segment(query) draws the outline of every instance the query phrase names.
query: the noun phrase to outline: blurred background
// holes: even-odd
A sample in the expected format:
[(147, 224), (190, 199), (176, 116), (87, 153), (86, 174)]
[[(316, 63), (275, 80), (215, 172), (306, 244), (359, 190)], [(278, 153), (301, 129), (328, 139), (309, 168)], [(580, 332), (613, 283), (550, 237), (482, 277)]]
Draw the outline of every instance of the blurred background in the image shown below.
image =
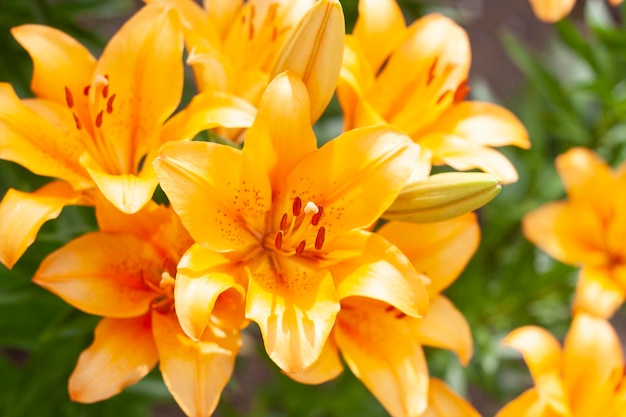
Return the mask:
[[(470, 99), (497, 102), (516, 112), (528, 128), (533, 146), (531, 150), (504, 149), (520, 173), (519, 182), (505, 186), (500, 195), (479, 213), (483, 238), (478, 252), (460, 279), (446, 293), (470, 321), (476, 350), (469, 366), (464, 369), (451, 352), (427, 349), (430, 370), (467, 398), (485, 416), (492, 416), (502, 405), (533, 384), (526, 368), (514, 351), (501, 348), (500, 339), (514, 328), (531, 323), (544, 326), (561, 339), (570, 324), (570, 304), (576, 279), (575, 269), (555, 261), (531, 245), (521, 234), (520, 221), (525, 213), (546, 202), (564, 198), (564, 191), (554, 169), (554, 157), (573, 146), (586, 146), (595, 150), (614, 166), (625, 159), (626, 127), (626, 32), (622, 23), (626, 8), (610, 9), (603, 0), (580, 0), (571, 16), (555, 25), (543, 24), (533, 16), (528, 0), (463, 0), (400, 1), (408, 23), (427, 13), (441, 12), (455, 19), (469, 33), (473, 54)], [(80, 352), (91, 343), (96, 318), (79, 312), (29, 281), (42, 258), (67, 240), (96, 228), (91, 209), (69, 207), (57, 220), (45, 225), (36, 242), (11, 272), (0, 265), (0, 415), (10, 417), (35, 416), (182, 416), (156, 371), (115, 398), (92, 405), (70, 403), (65, 384)], [(336, 380), (316, 387), (298, 385), (282, 375), (266, 357), (257, 330), (251, 325), (233, 377), (223, 394), (216, 416), (300, 417), (351, 416), (375, 417), (388, 415), (359, 381), (346, 371)], [(10, 27), (25, 23), (40, 23), (59, 28), (80, 40), (98, 56), (106, 41), (142, 3), (132, 0), (0, 0), (0, 82), (10, 82), (22, 98), (30, 95), (31, 60), (9, 34)], [(46, 182), (14, 164), (0, 160), (0, 197), (9, 187), (31, 191)], [(340, 125), (339, 105), (332, 103), (316, 130), (330, 137)], [(356, 19), (357, 0), (344, 0), (343, 5), (349, 30)], [(626, 312), (623, 306), (612, 322), (626, 344)], [(188, 100), (195, 90), (190, 79), (185, 93)]]

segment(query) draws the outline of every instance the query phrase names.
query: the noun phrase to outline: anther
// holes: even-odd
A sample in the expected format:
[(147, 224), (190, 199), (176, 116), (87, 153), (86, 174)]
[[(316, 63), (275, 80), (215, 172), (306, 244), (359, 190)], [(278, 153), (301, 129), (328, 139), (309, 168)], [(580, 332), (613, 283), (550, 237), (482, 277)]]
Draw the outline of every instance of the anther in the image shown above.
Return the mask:
[(322, 249), (325, 237), (325, 229), (323, 226), (318, 229), (317, 235), (315, 241), (315, 248), (316, 250), (320, 250)]
[(108, 100), (107, 103), (107, 113), (111, 114), (113, 111), (113, 103), (116, 96), (114, 93)]
[(470, 91), (470, 89), (467, 85), (467, 80), (463, 80), (458, 86), (454, 94), (454, 102), (457, 103), (463, 101)]
[(67, 86), (65, 86), (65, 90), (66, 102), (69, 108), (72, 108), (74, 105), (74, 101), (71, 92)]
[(74, 118), (77, 130), (81, 130), (82, 126), (82, 124), (78, 116), (74, 113), (72, 113)]
[(282, 231), (280, 231), (276, 234), (275, 239), (275, 248), (278, 250), (280, 250), (282, 245), (282, 241), (283, 235)]
[(323, 213), (323, 207), (322, 205), (318, 205), (317, 208), (318, 208), (318, 212), (313, 216), (311, 220), (311, 224), (314, 226), (316, 226), (318, 225), (320, 220)]
[(287, 222), (288, 220), (287, 213), (284, 213), (281, 219), (280, 226), (280, 230), (286, 230), (288, 225)]
[(305, 248), (306, 243), (305, 240), (302, 240), (298, 245), (295, 250), (298, 255), (301, 255), (303, 252)]
[(85, 86), (83, 90), (83, 94), (86, 96), (88, 96), (91, 86), (92, 85), (89, 85)]
[(446, 90), (437, 100), (436, 104), (440, 104), (451, 92), (450, 90)]
[(292, 208), (292, 212), (295, 217), (299, 216), (301, 211), (302, 205), (302, 201), (300, 197), (296, 197), (293, 202)]
[(436, 57), (433, 62), (429, 70), (428, 77), (426, 84), (428, 85), (432, 82), (435, 77), (435, 70), (438, 63), (438, 57)]
[(96, 127), (99, 128), (101, 127), (103, 119), (103, 113), (101, 110), (97, 115), (95, 121)]
[(104, 86), (102, 91), (102, 95), (105, 100), (108, 96), (108, 91), (109, 87), (108, 84)]
[(396, 319), (401, 319), (405, 317), (406, 315), (406, 314), (402, 312), (398, 312), (395, 316)]

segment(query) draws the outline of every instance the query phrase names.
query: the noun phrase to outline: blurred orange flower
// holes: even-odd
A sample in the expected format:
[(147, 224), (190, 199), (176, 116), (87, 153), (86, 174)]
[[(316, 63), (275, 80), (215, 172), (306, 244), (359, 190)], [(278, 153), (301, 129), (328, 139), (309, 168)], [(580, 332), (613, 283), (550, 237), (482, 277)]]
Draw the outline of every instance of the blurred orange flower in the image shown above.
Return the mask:
[(523, 232), (529, 240), (556, 259), (565, 263), (582, 267), (573, 305), (574, 311), (583, 310), (602, 317), (610, 317), (623, 302), (626, 292), (626, 247), (623, 240), (626, 235), (626, 164), (622, 164), (615, 172), (598, 156), (589, 149), (581, 148), (574, 148), (556, 158), (556, 166), (567, 192), (568, 200), (549, 203), (527, 214), (523, 220)]
[(407, 28), (400, 8), (394, 0), (360, 0), (358, 19), (352, 35), (347, 37), (343, 63), (338, 90), (338, 97), (344, 112), (345, 130), (360, 126), (376, 125), (388, 123), (400, 129), (433, 154), (429, 161), (437, 165), (446, 164), (458, 170), (479, 169), (494, 175), (504, 183), (517, 181), (517, 172), (508, 159), (492, 148), (507, 145), (529, 148), (530, 144), (525, 128), (513, 114), (502, 107), (489, 103), (464, 100), (470, 90), (467, 83), (471, 57), (469, 41), (466, 32), (450, 19), (435, 13), (417, 20)]
[[(576, 2), (576, 0), (529, 0), (535, 15), (541, 20), (547, 23), (552, 23), (562, 19), (570, 13)], [(609, 2), (612, 6), (616, 6), (622, 3), (622, 0), (609, 0)]]
[(527, 326), (514, 330), (505, 338), (503, 343), (521, 352), (533, 378), (535, 386), (523, 393), (499, 411), (496, 417), (545, 417), (549, 416), (586, 417), (592, 416), (613, 417), (622, 417), (626, 408), (626, 379), (622, 346), (616, 332), (606, 320), (583, 313), (575, 315), (562, 349), (557, 339), (544, 329), (536, 326)]

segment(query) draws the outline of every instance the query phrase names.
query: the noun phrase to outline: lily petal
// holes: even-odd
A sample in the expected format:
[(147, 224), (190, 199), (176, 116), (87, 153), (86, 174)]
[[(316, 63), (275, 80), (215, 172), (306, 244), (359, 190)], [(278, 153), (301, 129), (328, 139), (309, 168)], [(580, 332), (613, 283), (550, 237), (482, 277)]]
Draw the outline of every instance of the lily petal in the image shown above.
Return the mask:
[(402, 12), (395, 0), (360, 0), (358, 6), (359, 15), (353, 31), (353, 36), (363, 45), (367, 45), (365, 52), (367, 56), (367, 60), (373, 70), (377, 72), (385, 60), (401, 41), (406, 33), (406, 26)]
[(584, 264), (593, 265), (605, 264), (606, 252), (604, 244), (602, 220), (589, 205), (572, 205), (565, 202), (552, 202), (544, 205), (526, 214), (522, 224), (524, 235), (537, 246), (555, 258), (562, 262), (574, 265)]
[(431, 281), (427, 287), (428, 293), (432, 299), (457, 279), (478, 248), (480, 237), (480, 230), (475, 214), (468, 213), (453, 219), (441, 222), (422, 224), (414, 224), (395, 222), (389, 222), (384, 225), (377, 232), (399, 248), (409, 259), (417, 271), (427, 276)]
[(153, 336), (150, 315), (145, 315), (140, 317), (123, 319), (105, 318), (100, 321), (95, 330), (95, 338), (93, 344), (81, 353), (77, 364), (69, 380), (69, 392), (71, 400), (85, 403), (91, 403), (112, 397), (120, 392), (126, 387), (137, 382), (150, 372), (159, 359)]
[(427, 410), (419, 417), (480, 417), (480, 415), (468, 402), (453, 391), (442, 381), (436, 378), (431, 378), (429, 382), (429, 397)]
[(83, 168), (78, 164), (78, 159), (84, 150), (80, 141), (80, 134), (73, 128), (74, 122), (70, 112), (62, 109), (60, 105), (51, 102), (41, 103), (35, 100), (21, 102), (10, 85), (5, 83), (0, 83), (0, 158), (18, 163), (37, 174), (66, 180), (78, 189), (86, 188), (92, 184)]
[[(242, 157), (241, 151), (227, 146), (203, 142), (170, 142), (161, 147), (161, 153), (154, 163), (159, 181), (180, 219), (196, 242), (208, 249), (216, 251), (245, 251), (249, 246), (258, 244), (258, 240), (248, 229), (244, 219), (236, 210), (246, 210), (241, 204), (248, 201), (247, 196), (267, 196), (262, 200), (255, 200), (254, 204), (246, 209), (262, 212), (266, 211), (269, 204), (268, 198), (270, 194), (269, 187), (264, 177), (251, 178), (249, 184), (240, 184)], [(255, 219), (260, 217), (257, 213), (244, 217)]]
[[(176, 109), (182, 96), (183, 78), (183, 65), (182, 61), (183, 41), (181, 26), (176, 13), (170, 9), (157, 4), (151, 4), (144, 7), (129, 20), (122, 27), (112, 38), (104, 50), (96, 69), (96, 78), (90, 92), (90, 98), (94, 100), (92, 117), (96, 119), (98, 112), (97, 103), (101, 101), (100, 111), (103, 116), (100, 129), (112, 155), (112, 166), (116, 168), (117, 172), (108, 171), (112, 174), (136, 174), (139, 170), (140, 162), (152, 147), (158, 147), (160, 140), (160, 130), (164, 122)], [(106, 89), (96, 88), (98, 76), (106, 78)]]
[(148, 312), (151, 301), (159, 294), (147, 285), (151, 283), (157, 287), (161, 277), (162, 259), (151, 245), (131, 235), (97, 232), (80, 236), (46, 257), (33, 277), (34, 282), (59, 296), (73, 306), (91, 314), (110, 317), (134, 317)]
[(625, 293), (626, 289), (619, 286), (612, 278), (613, 273), (612, 268), (603, 268), (583, 267), (580, 272), (572, 307), (572, 312), (586, 312), (602, 318), (610, 318), (622, 304), (626, 297)]
[(233, 262), (222, 254), (208, 250), (196, 244), (191, 247), (180, 260), (178, 267), (174, 296), (176, 310), (180, 324), (186, 334), (194, 341), (198, 341), (209, 325), (215, 304), (219, 298), (227, 293), (236, 292), (240, 298), (241, 310), (240, 324), (244, 320), (243, 307), (244, 289), (238, 276), (242, 275), (241, 264)]
[(450, 135), (435, 133), (431, 133), (419, 139), (420, 145), (430, 150), (433, 154), (433, 164), (446, 164), (458, 170), (463, 171), (477, 168), (483, 171), (491, 174), (497, 177), (505, 184), (516, 182), (518, 178), (517, 171), (511, 162), (499, 152), (488, 147), (473, 143), (454, 135)]
[(352, 235), (358, 237), (363, 248), (363, 254), (332, 266), (330, 268), (337, 290), (340, 299), (355, 296), (366, 297), (382, 301), (413, 317), (424, 317), (428, 311), (428, 295), (422, 278), (401, 251), (379, 235), (363, 231), (356, 232)]
[(467, 365), (473, 353), (473, 344), (471, 331), (466, 319), (460, 311), (452, 304), (448, 298), (439, 295), (431, 301), (428, 315), (418, 322), (418, 327), (419, 339), (423, 345), (441, 348), (453, 351), (459, 358), (463, 365)]
[(624, 358), (620, 341), (615, 331), (608, 321), (579, 312), (574, 318), (564, 343), (564, 367), (563, 374), (566, 385), (571, 395), (572, 410), (578, 415), (592, 415), (599, 407), (598, 401), (601, 397), (603, 390), (610, 389), (606, 384), (615, 374), (622, 375), (624, 368)]
[(311, 126), (308, 94), (305, 86), (299, 78), (289, 72), (285, 72), (278, 75), (268, 86), (259, 105), (258, 113), (254, 123), (247, 133), (244, 149), (244, 153), (247, 157), (247, 164), (251, 165), (248, 176), (260, 175), (269, 176), (273, 190), (279, 190), (290, 172), (305, 156), (314, 152), (317, 148), (316, 139)]
[(178, 112), (171, 119), (166, 122), (161, 135), (161, 142), (184, 140), (191, 140), (199, 132), (219, 126), (229, 128), (250, 128), (256, 116), (256, 109), (249, 102), (230, 94), (217, 91), (210, 91), (196, 95), (185, 109)]
[(90, 154), (84, 153), (80, 160), (82, 165), (86, 169), (101, 193), (113, 204), (121, 211), (128, 214), (133, 214), (139, 211), (150, 201), (158, 183), (152, 166), (145, 167), (139, 175), (131, 174), (123, 174), (119, 175), (111, 174), (101, 167), (97, 161), (92, 158)]
[(549, 410), (543, 402), (539, 398), (538, 393), (536, 388), (531, 388), (506, 405), (497, 413), (495, 417), (557, 417), (549, 414)]
[(526, 149), (530, 148), (530, 141), (525, 127), (514, 114), (505, 108), (491, 103), (471, 101), (463, 101), (448, 108), (429, 130), (442, 132), (457, 136), (475, 144), (494, 147), (511, 145)]
[(551, 407), (555, 412), (565, 416), (570, 415), (568, 391), (561, 377), (561, 371), (563, 364), (560, 344), (549, 332), (542, 328), (535, 326), (524, 326), (513, 331), (503, 340), (503, 344), (516, 349), (521, 352), (535, 382), (539, 398)]
[(576, 0), (529, 0), (535, 14), (538, 18), (547, 23), (552, 23), (560, 20), (571, 12), (575, 4)]
[(346, 302), (342, 302), (342, 309), (337, 318), (336, 337), (337, 343), (346, 362), (352, 371), (365, 385), (393, 417), (418, 417), (427, 407), (428, 371), (422, 348), (415, 332), (415, 323), (420, 320), (401, 314), (384, 303), (374, 300), (355, 297)]
[(285, 372), (298, 372), (311, 366), (320, 356), (335, 321), (335, 317), (339, 309), (339, 302), (329, 273), (325, 270), (318, 270), (304, 262), (285, 257), (285, 258), (265, 258), (250, 267), (249, 284), (246, 299), (246, 317), (256, 322), (260, 327), (266, 350), (271, 359)]
[(335, 90), (342, 62), (343, 44), (345, 33), (345, 28), (343, 12), (341, 5), (338, 0), (321, 0), (316, 2), (304, 16), (293, 30), (280, 51), (270, 75), (271, 80), (278, 74), (288, 70), (300, 78), (306, 86), (309, 94), (311, 106), (311, 121), (315, 122), (321, 115), (330, 101)]
[(185, 335), (178, 324), (175, 314), (161, 314), (154, 311), (152, 315), (154, 337), (159, 354), (160, 368), (165, 383), (174, 398), (186, 415), (191, 416), (210, 416), (217, 406), (222, 391), (230, 379), (234, 369), (235, 358), (241, 345), (241, 339), (238, 331), (225, 330), (210, 325), (200, 341), (194, 342)]
[(343, 366), (339, 357), (339, 352), (333, 336), (328, 338), (320, 356), (310, 367), (298, 372), (282, 372), (296, 381), (305, 384), (318, 385), (329, 381), (337, 377), (343, 370)]
[(9, 189), (0, 203), (0, 262), (10, 269), (34, 241), (39, 230), (46, 221), (56, 218), (60, 213), (64, 206), (79, 203), (82, 198), (82, 194), (73, 190), (67, 182), (57, 181), (48, 184), (31, 193), (25, 193), (13, 189)]
[[(569, 197), (572, 199), (588, 199), (590, 193), (595, 196), (602, 197), (606, 196), (605, 187), (612, 185), (612, 176), (609, 165), (598, 155), (589, 149), (577, 147), (571, 149), (557, 157), (555, 162), (557, 170)], [(596, 193), (593, 190), (598, 188), (598, 186), (602, 186), (600, 192)]]
[(88, 99), (82, 92), (86, 86), (91, 84), (92, 79), (97, 63), (95, 59), (87, 49), (74, 39), (63, 32), (54, 28), (40, 25), (29, 24), (12, 28), (11, 33), (20, 44), (27, 50), (33, 61), (33, 75), (31, 85), (31, 89), (36, 96), (56, 102), (74, 109), (81, 120), (89, 120)]
[[(430, 106), (428, 117), (425, 113), (416, 118), (416, 106), (422, 107), (430, 101), (435, 102), (446, 91), (456, 91), (457, 87), (467, 78), (471, 59), (470, 45), (466, 32), (452, 20), (439, 14), (430, 14), (415, 21), (409, 28), (404, 40), (391, 55), (377, 79), (368, 97), (373, 107), (387, 120), (397, 119), (392, 123), (407, 132), (415, 131), (415, 127), (410, 127), (416, 123), (423, 126), (427, 120), (436, 120), (437, 116), (445, 107)], [(436, 76), (437, 88), (430, 86), (432, 76)], [(414, 122), (409, 124), (396, 122), (407, 119)], [(416, 105), (404, 105), (412, 101)], [(424, 91), (428, 93), (426, 97)]]
[[(299, 190), (302, 201), (311, 201), (324, 206), (324, 213), (321, 222), (326, 229), (327, 239), (354, 229), (367, 227), (377, 220), (395, 199), (413, 170), (419, 149), (408, 137), (388, 127), (378, 126), (351, 130), (330, 141), (316, 152), (310, 155), (299, 164), (288, 177), (286, 189), (291, 190)], [(292, 199), (295, 195), (285, 196)]]

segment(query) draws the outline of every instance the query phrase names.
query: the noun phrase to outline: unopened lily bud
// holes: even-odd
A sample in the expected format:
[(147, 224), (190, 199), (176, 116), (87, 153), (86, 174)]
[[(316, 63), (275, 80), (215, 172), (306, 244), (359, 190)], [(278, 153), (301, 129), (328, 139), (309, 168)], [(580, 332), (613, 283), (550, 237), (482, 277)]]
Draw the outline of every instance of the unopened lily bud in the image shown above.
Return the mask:
[(485, 173), (454, 172), (437, 174), (430, 176), (423, 180), (408, 184), (401, 192), (396, 200), (382, 217), (386, 219), (417, 223), (437, 222), (450, 219), (471, 211), (478, 209), (494, 198), (501, 190), (500, 182), (493, 176)]
[(321, 115), (332, 98), (339, 76), (343, 55), (345, 27), (343, 11), (338, 0), (320, 0), (305, 14), (284, 44), (276, 60), (269, 79), (273, 79), (277, 74), (288, 70), (299, 76), (306, 86), (310, 97), (311, 109), (311, 121), (315, 122)]

